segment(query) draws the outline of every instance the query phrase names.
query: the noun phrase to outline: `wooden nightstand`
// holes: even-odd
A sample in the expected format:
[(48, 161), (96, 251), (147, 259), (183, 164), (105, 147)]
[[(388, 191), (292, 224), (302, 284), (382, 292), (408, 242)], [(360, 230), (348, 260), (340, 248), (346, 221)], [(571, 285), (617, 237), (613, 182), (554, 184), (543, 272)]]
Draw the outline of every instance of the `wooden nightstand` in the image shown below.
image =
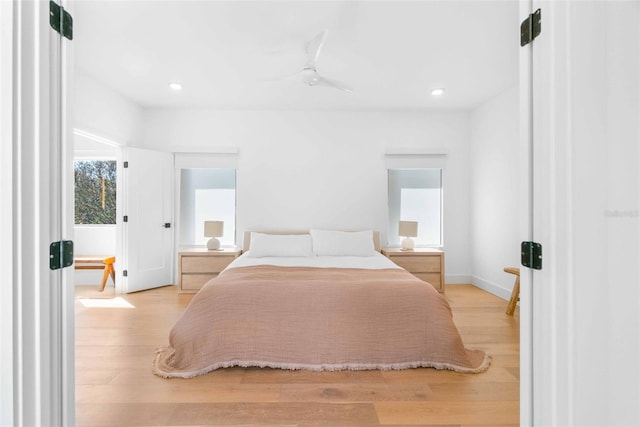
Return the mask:
[(215, 277), (237, 257), (242, 253), (241, 249), (231, 248), (227, 248), (220, 250), (210, 250), (198, 248), (184, 251), (178, 253), (179, 257), (178, 262), (180, 292), (189, 293), (195, 293), (209, 280)]
[(444, 252), (440, 250), (428, 248), (417, 248), (411, 251), (403, 251), (399, 248), (383, 248), (381, 252), (395, 263), (408, 271), (417, 277), (433, 285), (436, 290), (443, 293), (445, 288), (444, 283), (445, 272), (444, 267)]

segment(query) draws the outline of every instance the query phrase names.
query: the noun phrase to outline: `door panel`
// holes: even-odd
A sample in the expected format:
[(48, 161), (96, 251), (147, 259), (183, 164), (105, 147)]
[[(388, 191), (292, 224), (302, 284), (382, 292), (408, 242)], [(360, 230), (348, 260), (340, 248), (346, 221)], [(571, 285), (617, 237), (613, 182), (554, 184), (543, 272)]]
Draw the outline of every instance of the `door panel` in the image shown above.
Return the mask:
[[(127, 276), (123, 278), (123, 292), (132, 292), (172, 284), (173, 256), (172, 184), (173, 174), (173, 156), (169, 153), (133, 148), (126, 148), (123, 157), (128, 163), (128, 167), (124, 169), (123, 186), (123, 213), (129, 219), (123, 224), (124, 234), (124, 260), (121, 266), (127, 271)], [(168, 229), (165, 224), (171, 224)]]
[(50, 242), (71, 238), (70, 204), (61, 200), (73, 190), (63, 165), (68, 161), (69, 110), (66, 95), (68, 91), (69, 43), (50, 28), (49, 2), (0, 2), (0, 20), (2, 31), (0, 38), (0, 133), (2, 137), (0, 152), (0, 172), (0, 234), (2, 245), (0, 252), (0, 319), (0, 425), (74, 425), (73, 348), (73, 287), (69, 285), (67, 271), (50, 269)]
[(640, 262), (639, 242), (640, 146), (640, 2), (594, 1), (590, 2), (533, 2), (543, 9), (543, 34), (534, 41), (533, 67), (534, 139), (534, 239), (543, 245), (543, 270), (533, 272), (533, 416), (535, 425), (640, 426), (640, 372), (637, 362), (640, 358), (640, 294), (638, 290)]

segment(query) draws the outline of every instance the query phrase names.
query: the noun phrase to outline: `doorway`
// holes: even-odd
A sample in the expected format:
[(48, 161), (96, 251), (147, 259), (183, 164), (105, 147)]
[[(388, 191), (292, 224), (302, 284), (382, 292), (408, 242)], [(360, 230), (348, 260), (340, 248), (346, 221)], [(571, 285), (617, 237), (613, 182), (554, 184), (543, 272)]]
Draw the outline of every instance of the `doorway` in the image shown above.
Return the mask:
[[(227, 143), (227, 141), (232, 141), (233, 144), (236, 141), (242, 141), (243, 135), (247, 132), (247, 128), (251, 127), (251, 124), (245, 124), (244, 122), (240, 121), (237, 126), (239, 126), (235, 132), (231, 131), (227, 133), (222, 133), (221, 135), (217, 135), (214, 131), (218, 126), (218, 125), (222, 126), (222, 123), (217, 122), (216, 120), (212, 120), (213, 125), (209, 126), (207, 123), (206, 129), (211, 131), (211, 135), (202, 135), (198, 134), (198, 126), (191, 127), (191, 117), (185, 120), (186, 125), (175, 128), (177, 129), (172, 129), (179, 131), (174, 134), (175, 144), (179, 145), (183, 143), (186, 145), (190, 144), (199, 144), (203, 146), (210, 144), (214, 144), (221, 143)], [(300, 145), (291, 143), (291, 148), (287, 151), (286, 155), (290, 155), (295, 154), (301, 152)], [(295, 125), (291, 127), (293, 134), (298, 135), (304, 136), (304, 134), (302, 133), (304, 126), (299, 125), (295, 126)], [(129, 64), (134, 70), (142, 72), (145, 64), (140, 64), (140, 62), (133, 62), (135, 63)], [(460, 169), (456, 172), (452, 172), (452, 179), (451, 183), (453, 184), (462, 182), (466, 182), (465, 178), (456, 180), (455, 176), (460, 173)], [(421, 139), (422, 135), (418, 132), (414, 135), (409, 135), (407, 139), (415, 138), (416, 139)], [(269, 161), (269, 157), (268, 149), (264, 149), (264, 157), (265, 163)], [(269, 126), (264, 126), (264, 129), (266, 129), (264, 137), (267, 139), (269, 138), (268, 132)], [(499, 268), (493, 270), (497, 271), (497, 274), (503, 274), (502, 269), (503, 265), (501, 264)], [(177, 95), (178, 97), (182, 96), (182, 100), (187, 97), (187, 91), (183, 91), (181, 95)], [(239, 100), (242, 95), (246, 94), (238, 92), (236, 95)], [(358, 137), (358, 133), (354, 133), (353, 136), (354, 139)], [(509, 285), (513, 284), (509, 278), (505, 278), (505, 280), (509, 280)], [(140, 55), (135, 59), (141, 59), (144, 55)], [(417, 129), (422, 129), (421, 125), (416, 125)], [(250, 155), (252, 154), (248, 151), (243, 151), (243, 156), (246, 152)], [(199, 37), (197, 40), (193, 40), (193, 43), (195, 43), (201, 39)], [(455, 161), (459, 158), (456, 153), (454, 161)], [(225, 118), (223, 116), (220, 122), (224, 122)], [(304, 101), (308, 101), (309, 98), (304, 97)], [(517, 136), (514, 136), (513, 141), (517, 140)], [(343, 148), (336, 148), (337, 151)], [(184, 89), (189, 89), (186, 85)], [(262, 135), (260, 135), (260, 140), (262, 140)], [(284, 92), (281, 94), (286, 97)], [(255, 225), (253, 224), (243, 224), (246, 225)], [(212, 40), (217, 40), (216, 38), (212, 38)], [(239, 145), (243, 142), (238, 142)], [(515, 103), (513, 107), (515, 110)], [(202, 123), (197, 123), (200, 124), (202, 127)], [(210, 46), (209, 49), (213, 49)], [(234, 103), (236, 98), (234, 97)], [(509, 212), (507, 209), (505, 212)], [(456, 259), (451, 257), (450, 259)], [(269, 141), (272, 143), (274, 141)], [(469, 280), (467, 275), (467, 280)], [(330, 124), (327, 124), (328, 127)], [(197, 135), (194, 137), (193, 135)], [(292, 159), (294, 162), (296, 161)]]
[[(120, 156), (120, 145), (103, 137), (86, 132), (79, 129), (74, 129), (74, 179), (75, 183), (74, 226), (74, 251), (76, 256), (107, 257), (116, 257), (116, 266), (118, 262), (117, 251), (119, 240), (117, 221), (118, 183), (117, 175), (118, 173), (117, 160)], [(99, 285), (103, 278), (103, 271), (98, 269), (83, 269), (74, 271), (74, 285)], [(109, 278), (106, 286), (115, 287), (115, 282)]]
[[(629, 175), (620, 175), (626, 179), (621, 179), (623, 185), (618, 186), (608, 182), (607, 188), (597, 187), (591, 187), (587, 194), (592, 195), (594, 188), (598, 190), (596, 194), (600, 196), (607, 194), (607, 190), (626, 189), (627, 193), (623, 193), (624, 197), (625, 203), (619, 204), (620, 208), (614, 205), (610, 207), (606, 205), (605, 211), (599, 210), (588, 210), (592, 213), (596, 212), (598, 215), (592, 218), (588, 217), (586, 221), (564, 227), (566, 223), (562, 222), (562, 218), (555, 217), (553, 223), (560, 226), (559, 228), (551, 228), (555, 231), (560, 230), (568, 230), (579, 231), (581, 236), (593, 237), (583, 246), (581, 244), (578, 246), (586, 249), (595, 247), (594, 243), (604, 243), (606, 248), (611, 249), (611, 252), (607, 252), (606, 264), (607, 268), (600, 269), (595, 272), (599, 273), (593, 277), (579, 277), (585, 281), (580, 280), (580, 287), (575, 286), (576, 283), (573, 276), (568, 276), (569, 280), (558, 280), (571, 285), (569, 288), (569, 298), (564, 293), (568, 288), (556, 287), (552, 287), (553, 293), (561, 289), (563, 293), (551, 294), (550, 291), (539, 293), (539, 307), (550, 310), (552, 315), (545, 322), (550, 322), (552, 326), (559, 323), (564, 324), (572, 324), (575, 320), (579, 320), (578, 325), (581, 327), (590, 325), (590, 321), (589, 316), (599, 313), (596, 309), (596, 305), (589, 305), (599, 299), (608, 301), (604, 311), (605, 315), (596, 317), (599, 320), (604, 319), (607, 321), (604, 328), (599, 323), (599, 328), (595, 330), (599, 337), (605, 336), (603, 340), (599, 340), (597, 344), (602, 347), (596, 348), (597, 352), (591, 355), (597, 359), (601, 358), (606, 362), (615, 362), (617, 363), (606, 363), (593, 365), (589, 363), (583, 363), (579, 365), (569, 366), (567, 370), (563, 369), (557, 370), (558, 366), (552, 362), (554, 358), (559, 358), (565, 363), (572, 360), (571, 356), (576, 355), (564, 347), (568, 343), (574, 343), (575, 335), (569, 335), (569, 341), (562, 330), (560, 332), (552, 327), (552, 336), (549, 338), (555, 340), (547, 346), (543, 345), (539, 347), (539, 351), (556, 351), (560, 348), (560, 355), (557, 353), (550, 354), (547, 358), (542, 353), (543, 361), (552, 361), (551, 365), (545, 365), (539, 366), (539, 373), (544, 376), (546, 371), (551, 375), (555, 372), (568, 373), (568, 377), (561, 377), (560, 383), (552, 383), (558, 378), (541, 378), (542, 380), (539, 384), (540, 388), (539, 402), (545, 402), (550, 406), (543, 406), (540, 410), (543, 414), (548, 413), (551, 417), (555, 410), (567, 411), (562, 413), (563, 416), (568, 413), (569, 415), (567, 424), (577, 424), (583, 419), (578, 419), (572, 418), (571, 414), (575, 415), (579, 411), (582, 416), (586, 417), (587, 422), (596, 422), (601, 425), (613, 424), (622, 425), (615, 421), (621, 421), (626, 424), (633, 425), (638, 425), (639, 418), (637, 412), (637, 386), (640, 382), (637, 379), (637, 372), (625, 370), (626, 368), (637, 369), (638, 352), (637, 347), (638, 334), (637, 323), (638, 308), (637, 287), (634, 286), (638, 282), (637, 278), (638, 274), (637, 268), (638, 264), (637, 249), (637, 240), (638, 236), (637, 227), (637, 199), (638, 195), (637, 186), (639, 181), (637, 175), (637, 166), (638, 162), (637, 147), (637, 136), (633, 135), (634, 130), (627, 129), (625, 132), (630, 132), (625, 135), (631, 135), (631, 138), (620, 138), (608, 133), (602, 134), (590, 134), (591, 124), (598, 123), (602, 116), (596, 115), (594, 116), (588, 115), (580, 115), (581, 119), (577, 123), (584, 127), (581, 129), (585, 132), (582, 136), (589, 141), (593, 141), (593, 136), (598, 136), (600, 141), (622, 141), (629, 145), (624, 146), (622, 150), (615, 152), (625, 154), (624, 158), (631, 161), (631, 168), (624, 168), (614, 167), (607, 170), (612, 172), (621, 171)], [(570, 50), (570, 52), (579, 52), (582, 54), (588, 53), (587, 50), (601, 54), (602, 43), (607, 38), (599, 38), (601, 31), (595, 32), (588, 30), (599, 27), (598, 23), (602, 23), (602, 17), (604, 16), (608, 18), (612, 16), (606, 9), (603, 15), (601, 10), (596, 10), (597, 13), (590, 13), (593, 11), (583, 11), (573, 22), (569, 18), (570, 14), (567, 12), (575, 12), (572, 10), (562, 9), (569, 7), (573, 8), (578, 2), (571, 3), (571, 6), (568, 5), (569, 2), (565, 2), (566, 4), (553, 6), (548, 10), (553, 11), (547, 15), (552, 18), (549, 21), (552, 34), (558, 34), (557, 38), (553, 38), (553, 42), (548, 45), (550, 47), (555, 46), (557, 55), (555, 64), (562, 64), (567, 65), (566, 61), (568, 57), (565, 53), (569, 53), (563, 49), (567, 47), (563, 38), (567, 35), (566, 29), (576, 30), (575, 33), (570, 33), (576, 36), (575, 44), (570, 44), (570, 48), (576, 48), (581, 46), (585, 49)], [(548, 95), (559, 95), (554, 102), (565, 102), (569, 105), (580, 105), (582, 100), (582, 105), (587, 106), (604, 106), (609, 104), (606, 102), (583, 102), (588, 100), (584, 99), (564, 98), (568, 95), (575, 95), (581, 91), (568, 92), (564, 90), (570, 87), (565, 85), (574, 80), (570, 78), (566, 78), (555, 81), (542, 81), (540, 87), (544, 93), (549, 88)], [(630, 47), (622, 43), (625, 48), (622, 53), (630, 53), (624, 60), (620, 57), (616, 57), (616, 61), (604, 61), (597, 60), (593, 63), (596, 65), (595, 71), (599, 72), (604, 69), (600, 67), (604, 63), (610, 65), (614, 69), (618, 69), (616, 64), (620, 65), (619, 59), (623, 65), (622, 69), (630, 71), (633, 79), (640, 75), (637, 71), (636, 67), (638, 55), (638, 49), (636, 45)], [(616, 253), (618, 252), (631, 258), (631, 262), (621, 264), (626, 268), (623, 270), (614, 270), (619, 273), (623, 273), (621, 277), (613, 283), (614, 289), (603, 292), (602, 287), (603, 283), (609, 283), (606, 276), (603, 282), (598, 275), (607, 275), (609, 269), (613, 267), (613, 262), (620, 259), (614, 257), (608, 258), (610, 253)], [(627, 18), (632, 19), (631, 25), (613, 25), (614, 22), (606, 21), (608, 24), (607, 28), (612, 31), (613, 29), (637, 31), (640, 26), (637, 21), (638, 18), (637, 3), (631, 2), (610, 2), (611, 5), (615, 5), (624, 4), (632, 8), (637, 8), (625, 12), (622, 16), (616, 18)], [(36, 408), (28, 413), (40, 413), (40, 403), (30, 402), (30, 399), (36, 400), (41, 397), (45, 401), (50, 398), (48, 391), (40, 392), (38, 385), (34, 386), (27, 384), (29, 390), (34, 389), (37, 393), (21, 395), (16, 399), (24, 397), (28, 398), (26, 408), (29, 409)], [(606, 230), (607, 227), (603, 227), (604, 224), (608, 224), (615, 228), (620, 227), (622, 231), (620, 242), (627, 242), (624, 244), (630, 244), (626, 248), (622, 247), (610, 246), (617, 243), (606, 241), (607, 237)], [(573, 188), (566, 181), (561, 189), (567, 191), (559, 193), (550, 193), (556, 196), (561, 196), (554, 201), (565, 203), (563, 202), (578, 194), (573, 193)], [(558, 302), (565, 303), (570, 309), (567, 313), (572, 316), (580, 309), (580, 313), (584, 316), (577, 319), (574, 317), (569, 318), (572, 322), (561, 322), (566, 319), (564, 317), (564, 307), (557, 308)], [(622, 93), (631, 94), (632, 105), (637, 99), (638, 93), (636, 86), (638, 80), (631, 80), (631, 86), (626, 87)], [(565, 132), (567, 128), (553, 128), (556, 133), (557, 138), (549, 138), (549, 143), (565, 140), (567, 136), (572, 134)], [(570, 157), (576, 161), (576, 166), (589, 166), (593, 163), (597, 163), (602, 161), (602, 157), (598, 156), (598, 158), (589, 157), (583, 164), (584, 159), (580, 159), (573, 157)], [(602, 87), (598, 85), (590, 85), (586, 93), (605, 97), (612, 92), (605, 90), (598, 90)], [(29, 358), (26, 362), (26, 367), (29, 372), (39, 372), (46, 371), (37, 365), (37, 361), (31, 361)], [(39, 332), (35, 326), (40, 325), (41, 318), (34, 316), (33, 324), (35, 332), (29, 330), (28, 333), (33, 333), (36, 339), (34, 341), (38, 342), (40, 338)], [(632, 120), (635, 120), (635, 125), (637, 125), (637, 107), (632, 106), (629, 108), (625, 108), (624, 111), (632, 116)], [(613, 375), (609, 377), (607, 372), (600, 369), (596, 371), (598, 375), (594, 377), (594, 367), (599, 368), (604, 365), (613, 369)], [(621, 40), (630, 41), (637, 44), (638, 38), (637, 34), (632, 34), (621, 37)], [(548, 264), (552, 266), (555, 263), (551, 262), (559, 258), (559, 252), (553, 252), (546, 259)], [(3, 334), (3, 345), (7, 343), (7, 347), (14, 348), (11, 344), (13, 342), (11, 336)], [(32, 295), (27, 295), (17, 303), (22, 307), (25, 306), (29, 308), (37, 307), (33, 305), (26, 306), (26, 302)], [(542, 109), (548, 113), (559, 114), (566, 113), (565, 109)], [(3, 20), (6, 15), (4, 13), (8, 8), (13, 7), (13, 3), (3, 2), (2, 4)], [(554, 407), (554, 400), (558, 402), (557, 398), (569, 399), (569, 404), (565, 406), (561, 403), (557, 403), (558, 407)], [(569, 169), (562, 167), (553, 170), (557, 172), (568, 172), (570, 177), (575, 177), (570, 173), (573, 173), (573, 169)], [(7, 227), (3, 222), (3, 235), (11, 235), (11, 223)], [(15, 212), (20, 212), (24, 211), (26, 215), (29, 207), (28, 203), (20, 206)], [(45, 420), (50, 412), (51, 408), (47, 406), (49, 404), (45, 402), (43, 405), (45, 407), (43, 411)], [(593, 67), (575, 67), (571, 69), (575, 71), (582, 70), (591, 70), (590, 73), (594, 72)], [(603, 2), (592, 2), (586, 7), (599, 7), (606, 3)], [(588, 74), (597, 82), (602, 83), (601, 75), (593, 74)], [(592, 37), (594, 43), (586, 43), (582, 40), (585, 35)], [(574, 241), (572, 246), (567, 246), (557, 245), (556, 248), (568, 248), (576, 247), (577, 243), (583, 243)], [(630, 359), (633, 363), (620, 363), (618, 366), (617, 362), (627, 362), (624, 360), (618, 360), (619, 356)], [(616, 388), (616, 380), (622, 380), (622, 384), (625, 385), (624, 389)], [(40, 14), (42, 22), (48, 21), (48, 13)], [(599, 399), (592, 399), (597, 396), (590, 396), (589, 392), (599, 392)], [(583, 296), (585, 292), (588, 299), (586, 302), (582, 299), (576, 299), (577, 296)], [(8, 164), (3, 163), (3, 165), (8, 167), (2, 171), (12, 171), (10, 163)], [(623, 96), (619, 100), (624, 99), (630, 99), (625, 97), (619, 92), (615, 90), (616, 96)], [(8, 239), (17, 245), (25, 243), (21, 241)], [(583, 388), (583, 384), (574, 382), (575, 379), (582, 379), (585, 383)], [(20, 271), (31, 272), (28, 268), (20, 266)], [(628, 336), (621, 336), (617, 335), (622, 331), (628, 332)], [(622, 52), (614, 48), (609, 52), (618, 53)], [(47, 146), (43, 140), (39, 146), (46, 148)], [(29, 164), (25, 161), (20, 164), (28, 168)], [(43, 343), (48, 340), (49, 336), (44, 336), (42, 340)], [(590, 261), (588, 257), (579, 262), (583, 263)], [(547, 283), (555, 284), (557, 279), (553, 279)], [(14, 347), (19, 349), (14, 352), (19, 353), (20, 348), (17, 343)], [(624, 164), (624, 160), (618, 161), (617, 166)], [(623, 303), (624, 310), (623, 311), (617, 303)], [(570, 23), (576, 24), (575, 28), (565, 24)], [(614, 79), (610, 82), (619, 82), (625, 80)], [(591, 371), (588, 375), (583, 375), (587, 369)], [(557, 148), (563, 149), (567, 146), (558, 145)], [(578, 83), (585, 83), (584, 79), (575, 82)], [(576, 148), (580, 141), (574, 140)], [(614, 344), (613, 349), (609, 350), (611, 347), (606, 344)], [(579, 354), (583, 354), (589, 355), (589, 352), (579, 352)], [(580, 23), (589, 28), (580, 28)], [(622, 315), (630, 315), (630, 318), (623, 318)], [(9, 52), (9, 49), (2, 49), (2, 52)], [(580, 344), (587, 344), (586, 342), (581, 339)], [(36, 7), (33, 3), (26, 7)], [(598, 47), (598, 50), (590, 49), (594, 46)], [(17, 68), (23, 67), (26, 68), (27, 65), (23, 64)], [(549, 118), (549, 123), (557, 123)], [(594, 233), (593, 229), (596, 231), (595, 235), (597, 239), (593, 239)], [(620, 106), (627, 104), (621, 103), (614, 104)], [(4, 185), (5, 181), (3, 179), (3, 190), (7, 188)], [(570, 333), (581, 331), (578, 328)], [(544, 7), (548, 7), (550, 3), (545, 3)], [(558, 263), (558, 265), (569, 265), (565, 263)], [(617, 411), (617, 409), (624, 409), (624, 412)], [(620, 128), (612, 126), (611, 130)], [(12, 378), (12, 375), (7, 375), (6, 378)], [(593, 269), (586, 268), (587, 271), (593, 271)], [(595, 418), (587, 418), (594, 414)], [(563, 211), (563, 213), (571, 212), (570, 210)], [(575, 228), (576, 224), (580, 226), (579, 229)], [(36, 198), (42, 195), (36, 193)], [(634, 240), (624, 240), (630, 237)], [(34, 249), (33, 252), (35, 254), (39, 252)], [(46, 260), (40, 260), (44, 265)], [(613, 300), (614, 295), (619, 299)], [(30, 111), (37, 111), (37, 107)], [(612, 115), (611, 118), (621, 116)], [(32, 352), (23, 352), (30, 354), (35, 354)], [(618, 414), (625, 419), (618, 418)], [(53, 336), (54, 339), (60, 338), (57, 336)], [(567, 366), (563, 365), (560, 368), (566, 368)], [(3, 89), (5, 81), (7, 80), (3, 79)], [(547, 132), (553, 127), (549, 126)], [(601, 144), (595, 146), (602, 148)], [(564, 163), (560, 166), (565, 166), (568, 164)], [(9, 395), (11, 392), (11, 387), (9, 387)], [(615, 37), (608, 40), (616, 40)], [(562, 154), (562, 152), (556, 152), (556, 154)], [(586, 168), (590, 170), (595, 170), (588, 167)], [(589, 57), (587, 54), (583, 59)], [(571, 75), (568, 77), (579, 77)], [(627, 305), (631, 306), (629, 311)], [(566, 69), (561, 67), (562, 70), (566, 71)], [(605, 55), (608, 50), (604, 50)], [(3, 130), (8, 128), (3, 126)], [(559, 223), (554, 222), (559, 219)], [(616, 252), (616, 248), (621, 250)], [(613, 332), (609, 336), (608, 332)], [(8, 388), (3, 388), (4, 392)], [(20, 371), (19, 375), (24, 374)], [(537, 62), (543, 64), (546, 62)], [(545, 133), (539, 133), (540, 136)], [(9, 194), (15, 194), (13, 191)], [(561, 279), (566, 277), (562, 275)], [(624, 351), (615, 351), (620, 349)], [(570, 263), (569, 266), (575, 265)], [(543, 37), (540, 42), (545, 39)], [(553, 178), (557, 178), (556, 174)], [(48, 283), (45, 279), (44, 283)], [(22, 47), (26, 46), (23, 43)], [(606, 233), (602, 234), (603, 230)], [(37, 313), (37, 310), (32, 310)], [(30, 241), (24, 240), (28, 243)], [(10, 270), (3, 270), (3, 272)], [(549, 329), (542, 329), (548, 331)], [(30, 16), (36, 16), (33, 14)], [(27, 43), (29, 40), (25, 40)], [(575, 121), (570, 123), (576, 123)], [(549, 323), (545, 323), (547, 326)], [(40, 296), (39, 292), (37, 295)], [(610, 313), (611, 317), (608, 316)], [(571, 260), (576, 261), (576, 259)], [(627, 404), (629, 402), (632, 404)]]

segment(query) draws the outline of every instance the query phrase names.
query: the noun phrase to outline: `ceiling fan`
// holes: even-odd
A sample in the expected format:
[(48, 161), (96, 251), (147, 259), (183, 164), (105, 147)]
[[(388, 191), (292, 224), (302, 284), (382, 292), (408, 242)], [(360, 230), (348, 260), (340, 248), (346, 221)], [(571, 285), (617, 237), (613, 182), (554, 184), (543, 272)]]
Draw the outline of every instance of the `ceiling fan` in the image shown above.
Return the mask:
[(307, 57), (304, 67), (299, 71), (285, 78), (300, 76), (303, 83), (309, 86), (324, 86), (333, 88), (348, 92), (353, 92), (353, 89), (339, 81), (325, 77), (319, 74), (317, 70), (317, 61), (328, 34), (328, 29), (325, 29), (318, 34), (311, 40), (305, 43), (305, 50)]

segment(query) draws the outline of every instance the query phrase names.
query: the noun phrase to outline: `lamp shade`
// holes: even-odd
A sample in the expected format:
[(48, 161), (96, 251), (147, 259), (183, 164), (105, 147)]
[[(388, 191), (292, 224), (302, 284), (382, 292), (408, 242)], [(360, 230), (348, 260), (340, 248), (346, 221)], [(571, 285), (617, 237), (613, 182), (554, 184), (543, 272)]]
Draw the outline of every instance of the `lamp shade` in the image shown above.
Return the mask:
[(418, 223), (414, 221), (400, 221), (399, 224), (399, 230), (398, 234), (399, 236), (408, 237), (417, 237), (417, 231)]
[(223, 235), (224, 221), (205, 221), (204, 226), (204, 237), (222, 237)]

